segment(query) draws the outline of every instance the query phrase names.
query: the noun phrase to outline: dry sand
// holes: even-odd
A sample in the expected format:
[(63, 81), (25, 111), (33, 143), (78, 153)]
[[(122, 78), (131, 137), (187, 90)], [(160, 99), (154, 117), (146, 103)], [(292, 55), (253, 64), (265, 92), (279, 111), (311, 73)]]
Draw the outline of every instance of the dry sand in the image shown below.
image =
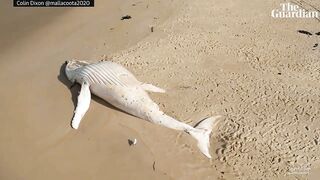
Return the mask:
[[(12, 8), (12, 2), (0, 1), (0, 77), (1, 87), (0, 122), (0, 179), (6, 180), (13, 179), (168, 179), (314, 179), (320, 175), (320, 111), (320, 47), (313, 48), (313, 44), (320, 42), (320, 36), (309, 36), (296, 32), (301, 29), (314, 33), (320, 31), (320, 22), (315, 19), (274, 19), (270, 17), (271, 10), (277, 8), (282, 1), (235, 0), (231, 1), (204, 0), (198, 1), (136, 1), (96, 0), (96, 8)], [(209, 160), (199, 153), (194, 140), (189, 135), (152, 124), (116, 110), (95, 96), (79, 130), (72, 130), (70, 123), (79, 86), (68, 89), (69, 84), (62, 70), (64, 61), (72, 58), (95, 61), (105, 59), (123, 64), (141, 80), (155, 84), (166, 89), (167, 94), (150, 94), (165, 112), (189, 124), (194, 124), (203, 117), (220, 114), (225, 117), (211, 137), (211, 152), (213, 159)], [(306, 8), (320, 8), (319, 0), (299, 1)], [(138, 138), (138, 145), (130, 147), (127, 141), (131, 138)], [(124, 15), (133, 16), (130, 20), (119, 20)]]

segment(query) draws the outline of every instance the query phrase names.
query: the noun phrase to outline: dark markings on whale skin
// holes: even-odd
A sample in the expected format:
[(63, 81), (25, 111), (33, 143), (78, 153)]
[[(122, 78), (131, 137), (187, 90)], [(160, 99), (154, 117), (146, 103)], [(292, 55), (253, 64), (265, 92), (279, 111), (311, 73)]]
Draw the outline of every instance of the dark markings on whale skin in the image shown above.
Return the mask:
[(296, 32), (302, 33), (300, 34), (305, 34), (309, 36), (312, 36), (312, 33), (309, 32), (304, 30), (299, 30)]

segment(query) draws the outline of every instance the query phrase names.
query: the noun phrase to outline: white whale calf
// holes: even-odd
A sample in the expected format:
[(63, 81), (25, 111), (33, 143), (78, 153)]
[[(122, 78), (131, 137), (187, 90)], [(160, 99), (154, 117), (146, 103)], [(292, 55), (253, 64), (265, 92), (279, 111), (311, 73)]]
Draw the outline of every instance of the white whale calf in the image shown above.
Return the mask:
[(135, 76), (122, 66), (114, 62), (106, 61), (94, 63), (90, 63), (83, 61), (72, 60), (66, 62), (67, 64), (65, 70), (68, 79), (73, 83), (77, 83), (81, 84), (81, 89), (78, 98), (77, 106), (72, 121), (72, 127), (76, 129), (78, 128), (81, 120), (90, 106), (91, 92), (116, 107), (126, 112), (135, 116), (166, 127), (187, 132), (188, 133), (197, 140), (200, 151), (209, 158), (211, 158), (209, 151), (210, 144), (209, 137), (213, 127), (217, 124), (217, 119), (221, 116), (218, 116), (207, 118), (201, 121), (194, 127), (184, 123), (180, 122), (161, 111), (156, 103), (150, 98), (146, 92), (147, 91), (164, 93), (164, 90), (153, 85), (140, 82), (134, 77)]

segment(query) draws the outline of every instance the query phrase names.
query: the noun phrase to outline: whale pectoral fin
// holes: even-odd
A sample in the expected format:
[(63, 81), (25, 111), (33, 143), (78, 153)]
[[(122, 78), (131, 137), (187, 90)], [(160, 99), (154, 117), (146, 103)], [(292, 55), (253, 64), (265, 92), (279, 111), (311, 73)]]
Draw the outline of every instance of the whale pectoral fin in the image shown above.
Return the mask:
[(77, 106), (72, 120), (72, 124), (71, 124), (74, 129), (78, 129), (80, 123), (83, 117), (89, 108), (91, 99), (91, 95), (89, 87), (90, 86), (87, 82), (83, 82), (81, 86), (81, 89), (78, 98)]
[(144, 83), (142, 84), (141, 85), (141, 86), (144, 90), (152, 92), (163, 93), (167, 92), (163, 89), (158, 87), (151, 84)]

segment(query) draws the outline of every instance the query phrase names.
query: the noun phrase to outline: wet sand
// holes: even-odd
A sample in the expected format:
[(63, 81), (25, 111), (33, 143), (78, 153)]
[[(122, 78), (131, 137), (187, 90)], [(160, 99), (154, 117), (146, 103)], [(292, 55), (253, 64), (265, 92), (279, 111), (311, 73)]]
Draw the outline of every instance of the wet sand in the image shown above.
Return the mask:
[[(270, 17), (271, 10), (279, 7), (280, 1), (234, 1), (230, 2), (210, 1), (110, 1), (96, 0), (96, 8), (12, 8), (12, 3), (0, 2), (0, 79), (2, 83), (0, 90), (1, 97), (0, 112), (0, 179), (222, 179), (312, 179), (319, 173), (320, 101), (320, 77), (320, 47), (313, 47), (320, 39), (315, 33), (320, 31), (319, 20), (274, 19)], [(70, 125), (79, 86), (71, 88), (63, 72), (63, 62), (72, 58), (92, 61), (111, 60), (125, 66), (136, 75), (139, 80), (152, 83), (167, 90), (166, 94), (150, 94), (166, 113), (180, 120), (193, 125), (205, 117), (219, 114), (225, 116), (211, 137), (211, 148), (212, 160), (206, 159), (198, 150), (195, 142), (189, 135), (149, 123), (119, 111), (97, 97), (93, 98), (89, 109), (78, 130), (73, 130)], [(128, 139), (138, 139), (137, 146), (128, 146)], [(300, 29), (312, 32), (313, 36), (297, 33)], [(313, 6), (320, 8), (318, 1), (309, 1)], [(130, 15), (132, 19), (120, 20), (124, 15)]]

